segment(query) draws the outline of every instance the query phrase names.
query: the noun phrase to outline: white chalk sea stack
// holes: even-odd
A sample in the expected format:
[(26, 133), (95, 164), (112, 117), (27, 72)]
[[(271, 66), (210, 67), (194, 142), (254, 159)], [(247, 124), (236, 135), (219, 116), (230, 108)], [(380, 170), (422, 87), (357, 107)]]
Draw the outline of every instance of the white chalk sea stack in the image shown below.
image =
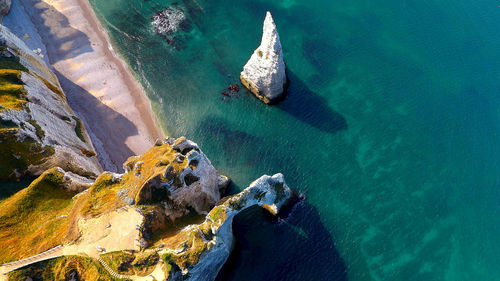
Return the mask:
[(285, 89), (287, 80), (285, 71), (286, 67), (283, 58), (282, 48), (276, 26), (270, 12), (267, 12), (263, 27), (263, 34), (260, 46), (254, 52), (244, 67), (240, 75), (240, 79), (243, 85), (261, 100), (267, 104), (277, 102), (285, 96)]

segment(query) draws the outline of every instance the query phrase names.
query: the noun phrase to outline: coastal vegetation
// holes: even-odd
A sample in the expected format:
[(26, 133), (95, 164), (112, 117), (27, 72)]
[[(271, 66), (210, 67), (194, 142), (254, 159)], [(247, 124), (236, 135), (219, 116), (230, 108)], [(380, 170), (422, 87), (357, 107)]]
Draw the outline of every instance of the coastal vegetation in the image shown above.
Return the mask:
[(153, 271), (159, 260), (159, 255), (154, 251), (150, 250), (148, 251), (139, 252), (129, 251), (120, 251), (108, 253), (101, 255), (101, 257), (106, 263), (111, 268), (116, 272), (120, 274), (127, 275), (147, 276)]
[(56, 77), (49, 67), (21, 41), (12, 34), (5, 27), (0, 25), (0, 154), (4, 157), (0, 163), (0, 180), (4, 181), (13, 179), (17, 180), (25, 176), (38, 176), (48, 169), (57, 166), (87, 177), (94, 177), (102, 170), (95, 156), (96, 154), (92, 145), (88, 140), (88, 136), (83, 123), (79, 120), (68, 120), (69, 116), (74, 116), (74, 112), (69, 108), (67, 101)]
[[(189, 278), (198, 267), (207, 272), (206, 278), (213, 279), (226, 260), (232, 246), (231, 222), (236, 213), (252, 204), (261, 205), (273, 205), (276, 210), (292, 196), (281, 175), (263, 176), (240, 194), (221, 199), (230, 179), (219, 174), (197, 144), (183, 137), (158, 139), (152, 147), (141, 155), (129, 157), (123, 165), (124, 173), (102, 172), (88, 134), (83, 123), (70, 108), (55, 75), (40, 57), (0, 24), (1, 47), (0, 52), (0, 155), (5, 155), (0, 164), (0, 180), (19, 179), (26, 174), (39, 175), (28, 186), (0, 202), (0, 272), (7, 272), (10, 280), (115, 280), (123, 273), (123, 278), (163, 273), (162, 279), (183, 275), (183, 279)], [(230, 92), (238, 91), (239, 86), (230, 85)], [(209, 255), (216, 256), (213, 263), (205, 259)], [(276, 190), (275, 181), (281, 182), (280, 190)]]
[(42, 252), (62, 243), (78, 238), (78, 233), (74, 227), (72, 218), (76, 215), (72, 210), (74, 203), (72, 197), (77, 193), (65, 189), (63, 177), (64, 173), (55, 167), (45, 172), (27, 187), (10, 197), (0, 202), (0, 264), (28, 257)]
[(34, 280), (45, 280), (62, 281), (71, 280), (72, 277), (78, 280), (122, 281), (127, 279), (119, 279), (110, 275), (99, 262), (89, 257), (79, 256), (65, 256), (46, 261), (45, 261), (8, 273), (9, 281), (25, 281), (28, 277)]

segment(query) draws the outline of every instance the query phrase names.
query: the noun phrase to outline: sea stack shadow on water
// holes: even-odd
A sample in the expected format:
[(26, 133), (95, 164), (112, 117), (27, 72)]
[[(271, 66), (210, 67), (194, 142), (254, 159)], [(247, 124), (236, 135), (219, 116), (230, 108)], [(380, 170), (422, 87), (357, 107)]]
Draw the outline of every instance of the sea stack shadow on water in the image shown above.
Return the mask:
[(260, 46), (254, 52), (244, 67), (240, 75), (240, 79), (243, 85), (247, 88), (258, 98), (267, 104), (271, 104), (283, 99), (286, 93), (286, 89), (287, 79), (285, 71), (286, 67), (283, 58), (282, 48), (276, 26), (270, 12), (267, 12), (263, 27), (263, 34)]

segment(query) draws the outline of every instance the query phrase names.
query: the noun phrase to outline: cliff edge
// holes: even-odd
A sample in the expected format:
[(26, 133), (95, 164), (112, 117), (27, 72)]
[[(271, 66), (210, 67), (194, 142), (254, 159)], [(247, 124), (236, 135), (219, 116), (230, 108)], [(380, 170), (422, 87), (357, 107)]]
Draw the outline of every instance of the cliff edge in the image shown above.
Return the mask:
[(26, 174), (39, 175), (47, 169), (57, 166), (77, 174), (88, 177), (95, 177), (103, 171), (98, 162), (94, 148), (83, 124), (68, 105), (65, 96), (55, 75), (46, 63), (5, 27), (0, 24), (0, 154), (4, 157), (0, 164), (0, 180), (5, 180), (9, 178), (19, 178)]
[[(8, 263), (0, 266), (0, 272), (8, 272), (9, 280), (43, 279), (44, 274), (60, 275), (64, 272), (73, 272), (78, 278), (114, 280), (102, 271), (102, 267), (111, 275), (133, 280), (151, 274), (158, 280), (214, 280), (229, 256), (233, 245), (232, 222), (235, 215), (251, 206), (259, 205), (275, 216), (295, 195), (286, 184), (283, 175), (262, 176), (241, 192), (221, 199), (221, 194), (229, 183), (228, 179), (218, 173), (195, 143), (182, 137), (177, 139), (160, 140), (143, 155), (134, 156), (124, 163), (125, 174), (104, 172), (94, 182), (65, 171), (58, 167), (47, 170), (29, 186), (0, 203), (0, 251), (0, 263)], [(37, 260), (37, 254), (47, 252), (52, 261), (31, 266), (23, 261)], [(69, 258), (74, 262), (66, 263)], [(96, 275), (87, 275), (94, 271)]]

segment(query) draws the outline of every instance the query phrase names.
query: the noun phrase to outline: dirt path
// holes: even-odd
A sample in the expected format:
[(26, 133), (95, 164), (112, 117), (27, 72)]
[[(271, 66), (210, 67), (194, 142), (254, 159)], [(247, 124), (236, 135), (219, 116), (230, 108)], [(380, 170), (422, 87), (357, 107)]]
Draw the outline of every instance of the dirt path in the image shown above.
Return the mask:
[[(99, 248), (103, 249), (107, 252), (126, 250), (139, 250), (139, 245), (138, 241), (139, 235), (139, 227), (142, 223), (144, 217), (133, 207), (128, 206), (96, 218), (86, 220), (82, 219), (78, 222), (78, 227), (82, 234), (80, 239), (74, 244), (66, 245), (61, 245), (44, 252), (28, 258), (5, 264), (0, 266), (0, 281), (7, 280), (5, 274), (9, 272), (27, 265), (65, 255), (74, 255), (89, 256), (97, 260), (101, 259)], [(137, 279), (134, 276), (133, 280), (152, 280), (152, 278), (146, 279)]]
[(10, 272), (25, 266), (46, 260), (62, 256), (63, 254), (63, 247), (64, 246), (60, 245), (46, 251), (30, 257), (20, 260), (4, 264), (0, 266), (0, 280), (7, 280), (6, 274)]

